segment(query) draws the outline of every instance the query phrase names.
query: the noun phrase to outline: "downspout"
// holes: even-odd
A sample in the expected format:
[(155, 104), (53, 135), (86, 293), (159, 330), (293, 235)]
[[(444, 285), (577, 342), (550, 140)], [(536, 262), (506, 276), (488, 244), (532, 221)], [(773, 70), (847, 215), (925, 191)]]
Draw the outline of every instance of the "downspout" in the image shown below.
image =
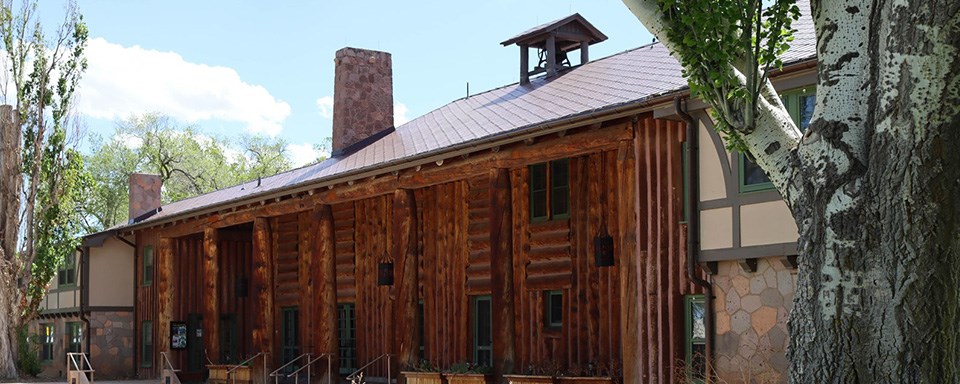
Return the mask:
[(696, 119), (684, 110), (683, 100), (677, 96), (674, 100), (674, 110), (685, 122), (687, 148), (684, 154), (688, 170), (685, 181), (689, 187), (684, 192), (685, 203), (688, 209), (686, 252), (687, 277), (695, 284), (703, 288), (705, 292), (705, 313), (704, 318), (706, 329), (705, 351), (707, 366), (707, 377), (709, 381), (713, 355), (714, 336), (713, 293), (712, 283), (701, 278), (696, 272), (696, 263), (699, 259), (700, 236), (699, 217), (699, 163), (698, 143), (699, 139), (699, 125)]
[(80, 318), (86, 331), (84, 339), (85, 346), (84, 349), (85, 353), (89, 354), (91, 345), (91, 332), (89, 316), (89, 302), (89, 253), (90, 247), (86, 246), (82, 248), (77, 247), (77, 250), (81, 252), (80, 264), (81, 284), (80, 309)]

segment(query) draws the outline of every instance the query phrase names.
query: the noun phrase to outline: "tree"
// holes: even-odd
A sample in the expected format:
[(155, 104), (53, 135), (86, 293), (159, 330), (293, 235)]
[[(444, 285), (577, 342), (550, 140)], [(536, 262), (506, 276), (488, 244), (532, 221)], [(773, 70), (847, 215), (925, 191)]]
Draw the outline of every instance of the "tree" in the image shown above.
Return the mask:
[(794, 125), (768, 79), (768, 71), (780, 65), (776, 59), (789, 42), (790, 23), (801, 9), (788, 0), (778, 0), (764, 10), (761, 0), (623, 0), (627, 6), (682, 64), (694, 92), (711, 106), (729, 145), (749, 151), (764, 169), (794, 215), (799, 231), (799, 271), (793, 311), (789, 321), (792, 383), (845, 382), (960, 382), (960, 233), (960, 155), (954, 152), (960, 141), (960, 1), (934, 2), (919, 0), (892, 2), (860, 0), (836, 1), (813, 0), (810, 8), (818, 38), (818, 79), (815, 114), (804, 136)]
[(79, 218), (76, 207), (86, 182), (81, 156), (71, 144), (69, 112), (74, 91), (86, 64), (84, 50), (88, 32), (74, 4), (68, 6), (65, 19), (53, 39), (48, 41), (35, 15), (36, 4), (24, 4), (19, 13), (13, 13), (13, 1), (4, 1), (0, 7), (0, 35), (9, 70), (9, 77), (2, 93), (15, 95), (14, 107), (0, 107), (0, 123), (3, 127), (0, 179), (3, 183), (0, 196), (0, 256), (0, 377), (9, 378), (16, 377), (17, 329), (33, 316), (48, 283), (65, 255), (73, 252), (78, 244)]

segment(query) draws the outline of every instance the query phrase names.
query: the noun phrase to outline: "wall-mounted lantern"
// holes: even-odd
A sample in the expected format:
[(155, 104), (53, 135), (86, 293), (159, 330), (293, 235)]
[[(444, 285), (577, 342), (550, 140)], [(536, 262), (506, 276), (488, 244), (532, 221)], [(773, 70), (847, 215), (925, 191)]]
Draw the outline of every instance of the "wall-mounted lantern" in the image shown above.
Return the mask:
[(394, 267), (393, 262), (381, 261), (378, 266), (377, 285), (382, 286), (392, 286), (394, 282)]
[(597, 235), (594, 240), (595, 264), (598, 267), (607, 267), (614, 266), (615, 262), (614, 247), (614, 242), (613, 238), (607, 231), (605, 223), (601, 222), (600, 228)]

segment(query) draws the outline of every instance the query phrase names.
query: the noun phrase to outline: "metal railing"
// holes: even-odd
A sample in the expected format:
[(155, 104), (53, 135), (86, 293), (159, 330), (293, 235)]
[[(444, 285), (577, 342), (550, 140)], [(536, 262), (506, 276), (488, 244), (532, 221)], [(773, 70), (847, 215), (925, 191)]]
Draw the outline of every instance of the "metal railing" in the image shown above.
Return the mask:
[[(307, 371), (307, 380), (309, 384), (312, 377), (312, 365), (319, 360), (325, 358), (327, 359), (327, 384), (332, 384), (332, 379), (333, 375), (332, 368), (332, 361), (330, 353), (324, 353), (312, 359), (310, 353), (305, 353), (288, 362), (273, 372), (270, 376), (275, 378), (275, 384), (279, 384), (279, 378), (284, 377), (289, 378), (293, 377), (295, 384), (299, 384), (299, 375), (305, 368)], [(284, 374), (280, 372), (285, 368), (303, 359), (305, 357), (307, 362), (289, 374)]]
[(180, 380), (176, 372), (179, 372), (179, 370), (175, 369), (172, 364), (170, 360), (167, 352), (162, 352), (160, 353), (163, 363), (164, 367), (162, 367), (162, 370), (169, 371), (169, 376), (173, 378), (173, 383), (168, 383), (166, 382), (161, 384), (181, 384)]
[(241, 367), (245, 366), (248, 363), (261, 356), (263, 356), (263, 383), (266, 384), (267, 382), (267, 353), (263, 352), (260, 352), (255, 355), (233, 366), (228, 370), (226, 372), (227, 380), (231, 383), (235, 383), (235, 379), (234, 372)]
[(386, 353), (369, 362), (348, 376), (347, 375), (346, 380), (352, 383), (363, 383), (363, 370), (380, 360), (386, 358), (387, 362), (387, 383), (391, 384), (392, 382), (391, 362), (392, 354)]
[[(70, 372), (78, 372), (82, 374), (86, 380), (86, 383), (92, 383), (94, 371), (85, 353), (69, 352), (71, 353), (67, 353), (67, 365), (68, 377), (70, 376)], [(77, 356), (80, 356), (80, 362), (77, 361)]]

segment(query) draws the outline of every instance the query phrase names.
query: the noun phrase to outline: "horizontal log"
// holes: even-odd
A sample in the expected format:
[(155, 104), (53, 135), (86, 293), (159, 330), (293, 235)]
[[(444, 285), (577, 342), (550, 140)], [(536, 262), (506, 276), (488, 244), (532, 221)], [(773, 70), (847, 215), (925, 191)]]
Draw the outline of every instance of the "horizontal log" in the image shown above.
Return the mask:
[(561, 289), (570, 287), (571, 283), (571, 275), (568, 273), (560, 273), (562, 274), (531, 276), (526, 279), (526, 287), (528, 291), (537, 291)]
[(526, 268), (526, 272), (528, 276), (537, 276), (557, 274), (570, 274), (572, 270), (572, 263), (570, 259), (562, 260), (564, 259), (550, 259), (552, 260), (532, 261)]

